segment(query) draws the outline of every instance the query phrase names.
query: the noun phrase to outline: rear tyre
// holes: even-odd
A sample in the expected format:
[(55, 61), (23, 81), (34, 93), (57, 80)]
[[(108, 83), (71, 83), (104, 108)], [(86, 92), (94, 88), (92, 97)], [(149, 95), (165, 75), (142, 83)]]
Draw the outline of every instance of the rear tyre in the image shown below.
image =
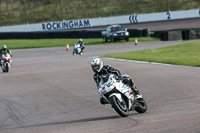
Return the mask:
[(121, 99), (124, 101), (122, 102), (120, 102), (118, 98), (115, 97), (117, 96), (112, 96), (109, 100), (112, 106), (119, 115), (123, 117), (127, 117), (129, 115), (129, 111), (126, 103), (124, 100), (125, 99)]
[(83, 55), (83, 51), (79, 53), (79, 55)]
[(104, 42), (107, 42), (107, 38), (105, 37), (103, 38)]
[(139, 113), (145, 113), (147, 110), (147, 105), (144, 99), (138, 99), (138, 106), (134, 109)]
[(129, 41), (129, 38), (126, 38), (126, 41)]
[(112, 36), (111, 41), (111, 42), (115, 42), (115, 40)]

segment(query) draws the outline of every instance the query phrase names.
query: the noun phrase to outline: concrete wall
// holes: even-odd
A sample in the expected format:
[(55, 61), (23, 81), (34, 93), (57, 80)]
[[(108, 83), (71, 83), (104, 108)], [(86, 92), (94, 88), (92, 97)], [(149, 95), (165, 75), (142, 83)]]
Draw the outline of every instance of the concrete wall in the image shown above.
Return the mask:
[(194, 9), (196, 10), (186, 10), (182, 11), (166, 12), (157, 13), (143, 14), (137, 14), (122, 16), (113, 17), (99, 18), (92, 19), (76, 20), (64, 21), (54, 22), (42, 23), (34, 24), (20, 25), (12, 26), (0, 27), (0, 32), (23, 32), (42, 31), (60, 30), (63, 29), (74, 29), (84, 27), (91, 27), (107, 25), (118, 24), (138, 23), (155, 21), (172, 20), (179, 19), (183, 19), (200, 17), (200, 10), (198, 9)]

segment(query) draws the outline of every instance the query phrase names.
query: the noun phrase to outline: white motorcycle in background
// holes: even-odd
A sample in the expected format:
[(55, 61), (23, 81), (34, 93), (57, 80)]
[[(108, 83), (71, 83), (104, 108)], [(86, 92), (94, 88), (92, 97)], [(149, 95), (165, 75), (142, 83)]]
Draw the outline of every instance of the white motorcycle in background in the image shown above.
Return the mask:
[(83, 51), (81, 51), (81, 47), (79, 43), (75, 44), (74, 47), (73, 54), (74, 56), (78, 54), (81, 55), (83, 54)]
[(147, 105), (145, 101), (142, 96), (141, 94), (140, 97), (135, 94), (134, 93), (128, 85), (124, 84), (121, 80), (117, 80), (115, 75), (111, 74), (106, 74), (102, 76), (101, 79), (99, 86), (99, 94), (109, 103), (110, 103), (115, 110), (119, 115), (123, 117), (127, 117), (129, 115), (129, 111), (135, 110), (136, 111), (139, 113), (145, 113), (147, 109)]
[(12, 58), (8, 52), (3, 52), (5, 53), (2, 53), (1, 65), (3, 73), (4, 72), (9, 72), (9, 70), (11, 66)]

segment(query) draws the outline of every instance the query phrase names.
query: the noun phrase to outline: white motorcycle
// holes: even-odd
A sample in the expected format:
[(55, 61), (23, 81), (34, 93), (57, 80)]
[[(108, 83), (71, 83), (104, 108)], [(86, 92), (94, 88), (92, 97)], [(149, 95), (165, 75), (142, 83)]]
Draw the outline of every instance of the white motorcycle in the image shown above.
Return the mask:
[(1, 65), (3, 73), (4, 72), (9, 72), (9, 70), (11, 66), (12, 58), (8, 52), (3, 52), (5, 53), (2, 53)]
[(127, 117), (129, 115), (129, 111), (135, 110), (136, 111), (139, 113), (145, 113), (147, 109), (147, 105), (145, 101), (142, 96), (142, 95), (137, 96), (127, 84), (124, 84), (122, 80), (117, 80), (115, 75), (111, 74), (106, 74), (102, 76), (101, 75), (101, 80), (99, 86), (99, 93), (104, 99), (105, 100), (112, 105), (112, 106), (119, 115), (123, 117)]
[(83, 54), (83, 50), (82, 52), (81, 47), (79, 43), (78, 43), (74, 45), (73, 56), (78, 55), (76, 54), (82, 55)]

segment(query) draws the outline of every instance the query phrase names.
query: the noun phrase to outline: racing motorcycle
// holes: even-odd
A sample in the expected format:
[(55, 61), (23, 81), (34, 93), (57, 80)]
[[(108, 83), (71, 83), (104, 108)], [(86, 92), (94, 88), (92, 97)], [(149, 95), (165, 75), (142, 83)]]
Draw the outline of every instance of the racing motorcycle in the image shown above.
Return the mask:
[(118, 80), (116, 76), (112, 74), (106, 74), (101, 76), (101, 80), (99, 86), (99, 93), (104, 99), (106, 101), (110, 104), (112, 105), (112, 106), (119, 115), (123, 117), (127, 117), (129, 115), (129, 111), (135, 110), (136, 112), (141, 113), (145, 113), (147, 109), (147, 105), (142, 95), (136, 95), (132, 90), (129, 85), (123, 83), (123, 80)]
[(83, 50), (82, 52), (81, 47), (79, 43), (78, 43), (74, 45), (73, 56), (78, 55), (76, 54), (82, 55), (83, 54)]
[(5, 53), (2, 53), (1, 62), (2, 71), (5, 72), (9, 72), (9, 70), (11, 66), (11, 60), (12, 62), (11, 58), (12, 59), (11, 55), (7, 52), (3, 52)]

